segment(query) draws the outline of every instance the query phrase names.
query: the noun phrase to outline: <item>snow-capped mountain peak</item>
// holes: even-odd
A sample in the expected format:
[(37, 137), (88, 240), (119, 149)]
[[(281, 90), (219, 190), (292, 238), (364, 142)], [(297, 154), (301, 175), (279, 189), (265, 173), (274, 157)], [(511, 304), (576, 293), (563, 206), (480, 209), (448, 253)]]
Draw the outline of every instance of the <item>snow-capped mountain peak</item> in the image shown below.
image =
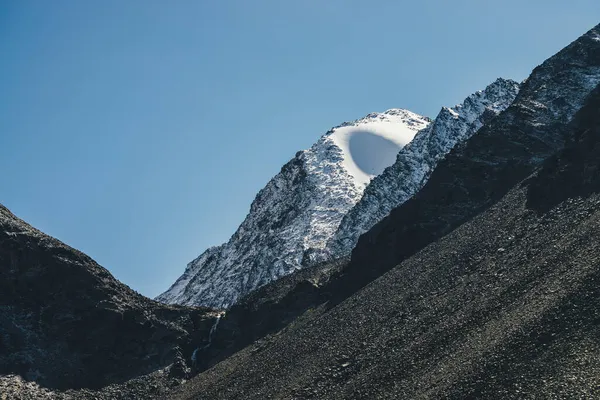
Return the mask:
[(348, 210), (359, 200), (366, 185), (394, 161), (399, 150), (409, 143), (417, 132), (428, 126), (430, 119), (403, 109), (392, 109), (381, 113), (372, 113), (356, 121), (344, 123), (331, 129), (309, 149), (297, 153), (257, 195), (246, 218), (227, 243), (209, 249), (189, 264), (183, 275), (164, 293), (157, 298), (163, 302), (226, 308), (240, 297), (259, 287), (312, 263), (315, 254), (321, 252)]

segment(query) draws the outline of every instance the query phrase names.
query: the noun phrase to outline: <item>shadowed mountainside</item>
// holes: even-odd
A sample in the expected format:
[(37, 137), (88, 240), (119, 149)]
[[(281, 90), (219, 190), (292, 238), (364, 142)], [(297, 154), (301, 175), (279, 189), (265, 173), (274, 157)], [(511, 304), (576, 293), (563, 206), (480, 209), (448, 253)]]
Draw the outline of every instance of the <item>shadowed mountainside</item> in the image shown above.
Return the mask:
[(164, 368), (174, 363), (179, 366), (171, 372), (185, 375), (186, 366), (180, 355), (190, 353), (197, 344), (205, 341), (217, 314), (208, 309), (163, 305), (140, 295), (118, 281), (106, 270), (84, 254), (37, 230), (15, 216), (0, 204), (0, 374), (18, 375), (43, 387), (54, 389), (81, 388), (97, 388), (113, 383), (117, 383)]

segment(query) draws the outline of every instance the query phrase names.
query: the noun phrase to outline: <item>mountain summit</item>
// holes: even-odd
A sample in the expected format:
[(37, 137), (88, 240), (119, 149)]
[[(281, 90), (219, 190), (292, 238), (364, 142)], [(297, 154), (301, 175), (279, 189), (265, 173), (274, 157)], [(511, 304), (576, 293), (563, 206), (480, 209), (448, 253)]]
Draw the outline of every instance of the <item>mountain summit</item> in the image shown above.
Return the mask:
[(340, 125), (328, 131), (310, 149), (298, 152), (257, 195), (245, 220), (227, 243), (207, 250), (196, 259), (189, 263), (183, 275), (164, 293), (156, 299), (163, 302), (226, 308), (240, 297), (259, 287), (312, 263), (315, 254), (322, 251), (348, 210), (358, 202), (371, 179), (395, 162), (397, 153), (412, 140), (415, 134), (429, 125), (431, 121), (427, 118), (403, 109), (391, 109), (382, 113), (372, 113), (361, 119)]

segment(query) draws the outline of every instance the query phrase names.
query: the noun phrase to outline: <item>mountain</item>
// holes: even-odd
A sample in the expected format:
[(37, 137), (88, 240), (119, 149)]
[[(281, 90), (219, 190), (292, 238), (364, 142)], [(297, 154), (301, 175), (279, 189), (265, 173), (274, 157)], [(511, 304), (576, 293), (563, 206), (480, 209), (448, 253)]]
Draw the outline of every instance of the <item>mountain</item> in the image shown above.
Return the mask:
[[(143, 297), (112, 277), (109, 272), (84, 254), (40, 232), (0, 205), (0, 398), (39, 399), (242, 399), (501, 398), (597, 398), (600, 381), (600, 174), (600, 24), (534, 69), (511, 104), (501, 112), (479, 120), (484, 125), (441, 157), (421, 189), (361, 235), (351, 255), (292, 272), (245, 295), (224, 313), (208, 308), (166, 305)], [(289, 232), (299, 224), (285, 225), (300, 215), (328, 221), (312, 207), (283, 212), (291, 200), (336, 188), (314, 184), (345, 175), (356, 188), (364, 188), (385, 166), (361, 152), (367, 142), (391, 155), (386, 163), (394, 163), (391, 136), (382, 133), (394, 117), (402, 120), (408, 137), (418, 130), (407, 126), (408, 111), (394, 110), (335, 128), (321, 139), (329, 144), (299, 153), (259, 195), (250, 212), (263, 217), (248, 226)], [(225, 245), (207, 251), (197, 269), (189, 268), (178, 290), (185, 291), (214, 259), (236, 254)], [(187, 362), (192, 354), (198, 355), (197, 376), (182, 385), (192, 375)], [(321, 247), (302, 253), (308, 261), (316, 261)], [(348, 198), (351, 191), (341, 193), (336, 199)], [(428, 122), (415, 116), (415, 124)]]
[[(1, 398), (26, 398), (26, 387), (32, 390), (31, 398), (45, 397), (45, 391), (73, 389), (97, 389), (114, 384), (121, 384), (133, 378), (154, 374), (153, 385), (144, 384), (146, 392), (155, 393), (159, 390), (156, 381), (168, 381), (174, 384), (187, 374), (186, 360), (195, 348), (207, 342), (210, 331), (219, 315), (215, 310), (164, 305), (144, 297), (119, 282), (106, 270), (84, 254), (37, 230), (15, 216), (0, 204), (0, 392)], [(113, 399), (122, 397), (117, 392), (106, 397)], [(130, 394), (122, 398), (132, 398)]]
[[(443, 108), (433, 123), (428, 124), (417, 116), (404, 110), (390, 110), (382, 114), (371, 114), (361, 120), (343, 124), (327, 133), (309, 150), (299, 153), (258, 195), (246, 220), (226, 245), (211, 248), (189, 264), (185, 272), (168, 291), (156, 298), (166, 303), (197, 304), (220, 308), (229, 307), (239, 298), (261, 286), (301, 268), (348, 255), (361, 234), (388, 214), (392, 209), (408, 199), (422, 187), (438, 162), (457, 144), (472, 136), (484, 124), (506, 108), (514, 100), (520, 84), (510, 80), (498, 79), (484, 90), (474, 93), (462, 103), (452, 108)], [(419, 129), (412, 141), (402, 148), (403, 142), (392, 143), (396, 134), (390, 124), (396, 124), (401, 131), (407, 123), (412, 130)]]
[[(293, 280), (292, 276), (261, 288), (259, 292), (287, 302), (287, 309), (306, 301), (302, 293), (311, 293), (312, 302), (287, 325), (213, 366), (173, 393), (173, 399), (294, 398), (302, 399), (433, 398), (592, 398), (598, 397), (600, 314), (599, 265), (600, 250), (600, 26), (596, 27), (535, 69), (511, 105), (440, 162), (423, 189), (362, 236), (347, 265), (336, 266), (323, 280), (312, 280), (327, 265), (293, 274), (303, 274), (305, 279)], [(277, 305), (254, 297), (256, 310)]]
[(168, 303), (226, 308), (235, 302), (238, 298), (267, 283), (282, 277), (312, 262), (314, 255), (323, 249), (347, 211), (358, 202), (368, 182), (393, 163), (399, 150), (413, 139), (415, 134), (430, 123), (429, 119), (402, 109), (392, 109), (382, 113), (373, 113), (351, 123), (345, 123), (330, 130), (308, 150), (298, 152), (257, 195), (246, 218), (227, 243), (207, 250), (196, 259), (189, 263), (183, 275), (164, 293), (156, 299)]
[(498, 79), (483, 90), (475, 93), (466, 98), (464, 102), (451, 108), (444, 107), (431, 125), (420, 131), (408, 145), (401, 149), (394, 164), (387, 168), (370, 182), (359, 201), (343, 218), (337, 230), (328, 242), (324, 259), (333, 259), (350, 254), (357, 242), (360, 235), (367, 231), (378, 222), (388, 215), (390, 211), (406, 201), (421, 189), (441, 159), (457, 145), (473, 136), (481, 127), (507, 108), (514, 100), (519, 90), (519, 84), (511, 80)]

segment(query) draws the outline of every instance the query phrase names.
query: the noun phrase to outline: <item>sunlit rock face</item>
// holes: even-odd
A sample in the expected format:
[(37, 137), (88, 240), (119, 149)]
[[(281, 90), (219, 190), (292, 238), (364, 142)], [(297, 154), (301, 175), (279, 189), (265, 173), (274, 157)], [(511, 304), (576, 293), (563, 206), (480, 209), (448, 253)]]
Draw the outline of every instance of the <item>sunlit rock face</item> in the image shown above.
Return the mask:
[(415, 134), (430, 123), (429, 119), (402, 109), (394, 109), (381, 113), (372, 113), (359, 120), (343, 124), (328, 131), (310, 149), (298, 152), (258, 194), (252, 204), (248, 216), (226, 244), (208, 249), (188, 266), (184, 273), (169, 290), (158, 297), (159, 301), (192, 305), (208, 305), (219, 308), (226, 308), (235, 302), (238, 298), (263, 285), (313, 263), (335, 231), (345, 213), (360, 199), (365, 188), (372, 179), (395, 161), (395, 156), (401, 148), (411, 141)]

